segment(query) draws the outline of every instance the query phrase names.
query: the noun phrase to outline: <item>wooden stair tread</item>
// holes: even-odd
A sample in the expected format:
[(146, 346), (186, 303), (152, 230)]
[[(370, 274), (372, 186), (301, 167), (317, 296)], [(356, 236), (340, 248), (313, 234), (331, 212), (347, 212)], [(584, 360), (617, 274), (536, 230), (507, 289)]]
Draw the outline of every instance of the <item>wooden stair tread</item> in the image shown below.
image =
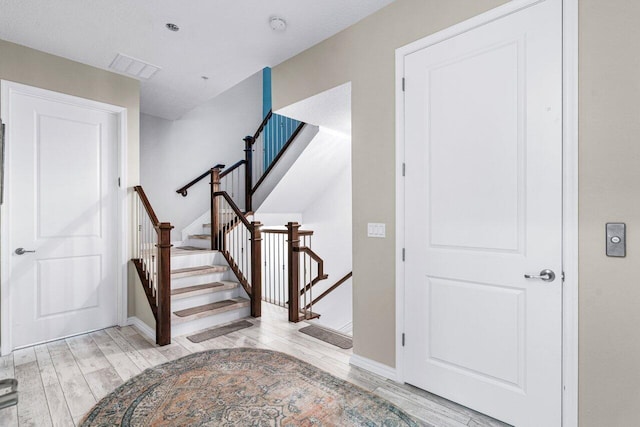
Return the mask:
[(172, 297), (181, 298), (193, 296), (202, 294), (207, 293), (220, 291), (225, 290), (235, 289), (238, 285), (238, 283), (225, 281), (226, 282), (214, 282), (203, 284), (172, 289), (171, 293)]
[(190, 240), (191, 239), (206, 240), (211, 240), (211, 235), (209, 234), (196, 234), (192, 235), (189, 235)]
[(233, 310), (240, 308), (249, 306), (251, 300), (243, 298), (234, 298), (220, 301), (173, 312), (173, 317), (175, 321), (186, 321), (209, 316), (220, 313)]
[(172, 279), (191, 276), (225, 272), (228, 270), (228, 266), (216, 265), (205, 265), (203, 266), (190, 267), (177, 269), (171, 271), (171, 275)]
[(225, 285), (220, 282), (213, 282), (199, 285), (184, 287), (179, 288), (171, 290), (171, 295), (177, 295), (185, 293), (193, 292), (194, 291), (222, 287)]

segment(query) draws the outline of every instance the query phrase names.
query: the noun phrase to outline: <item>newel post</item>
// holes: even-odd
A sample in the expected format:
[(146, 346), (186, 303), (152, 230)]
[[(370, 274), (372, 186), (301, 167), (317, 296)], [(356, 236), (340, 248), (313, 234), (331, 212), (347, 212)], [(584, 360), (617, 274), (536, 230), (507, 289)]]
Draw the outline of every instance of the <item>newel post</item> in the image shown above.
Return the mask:
[(260, 227), (263, 225), (259, 222), (252, 222), (251, 247), (251, 312), (251, 317), (261, 317), (262, 284), (262, 251), (261, 242), (262, 240)]
[(288, 248), (288, 293), (289, 301), (288, 306), (289, 322), (298, 322), (300, 313), (299, 304), (299, 293), (300, 289), (299, 284), (299, 252), (296, 251), (300, 244), (299, 235), (299, 231), (300, 225), (296, 222), (290, 222), (287, 224)]
[(158, 282), (157, 293), (157, 312), (156, 341), (158, 345), (166, 345), (171, 343), (171, 246), (171, 231), (174, 227), (169, 223), (160, 223), (158, 227), (159, 238), (158, 241), (158, 255), (159, 259), (157, 277)]
[(252, 212), (252, 199), (251, 195), (253, 176), (252, 157), (253, 147), (252, 147), (255, 140), (252, 136), (247, 136), (243, 139), (245, 143), (245, 208), (245, 212)]
[(211, 171), (211, 238), (211, 250), (218, 250), (222, 249), (220, 240), (219, 205), (219, 199), (214, 194), (220, 190), (220, 168), (213, 168)]

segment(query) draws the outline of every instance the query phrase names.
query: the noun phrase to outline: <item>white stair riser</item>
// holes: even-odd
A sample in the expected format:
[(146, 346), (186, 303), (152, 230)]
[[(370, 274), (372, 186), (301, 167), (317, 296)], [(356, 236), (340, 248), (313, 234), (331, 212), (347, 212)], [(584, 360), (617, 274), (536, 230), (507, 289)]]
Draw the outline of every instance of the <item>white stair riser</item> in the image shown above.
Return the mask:
[(172, 298), (171, 309), (173, 312), (207, 304), (223, 300), (235, 298), (239, 296), (239, 292), (238, 288), (221, 291), (208, 293), (185, 298)]
[(198, 332), (202, 331), (202, 330), (243, 318), (250, 315), (250, 307), (243, 307), (241, 308), (221, 313), (211, 316), (205, 317), (191, 321), (176, 324), (172, 324), (172, 336), (176, 336)]
[(228, 280), (235, 280), (235, 277), (231, 277), (233, 273), (227, 272), (212, 273), (208, 274), (190, 276), (178, 278), (172, 278), (171, 283), (172, 289), (175, 289), (203, 284)]
[(207, 252), (203, 253), (199, 253), (186, 255), (171, 256), (171, 269), (173, 270), (183, 268), (194, 267), (206, 265), (227, 265), (227, 264), (223, 256), (217, 252)]
[(211, 247), (211, 242), (210, 240), (200, 239), (187, 239), (184, 243), (185, 246), (193, 246), (199, 248), (203, 248), (210, 249)]

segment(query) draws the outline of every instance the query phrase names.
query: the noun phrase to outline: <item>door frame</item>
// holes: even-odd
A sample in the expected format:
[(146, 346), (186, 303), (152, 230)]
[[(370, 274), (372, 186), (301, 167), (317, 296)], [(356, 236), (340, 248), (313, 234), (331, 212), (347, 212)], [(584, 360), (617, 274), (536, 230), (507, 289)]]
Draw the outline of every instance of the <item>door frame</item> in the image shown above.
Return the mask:
[[(562, 299), (562, 426), (567, 427), (578, 427), (578, 229), (578, 0), (562, 0), (563, 100), (563, 212), (562, 261), (564, 277)], [(405, 193), (403, 176), (405, 152), (404, 147), (404, 97), (403, 84), (405, 56), (453, 37), (546, 0), (513, 0), (503, 5), (402, 47), (396, 50), (396, 170), (396, 261), (396, 381), (405, 382), (403, 337), (404, 327), (405, 279), (403, 254), (405, 245)]]
[[(6, 126), (5, 139), (5, 159), (8, 159), (12, 148), (10, 125), (10, 95), (14, 93), (27, 95), (69, 104), (76, 106), (115, 114), (118, 120), (117, 129), (117, 170), (121, 181), (117, 193), (116, 219), (119, 230), (118, 236), (119, 242), (114, 249), (118, 270), (116, 276), (116, 318), (121, 326), (126, 325), (127, 319), (128, 276), (127, 269), (129, 257), (129, 220), (128, 216), (129, 204), (127, 196), (127, 145), (128, 141), (127, 126), (127, 108), (87, 99), (6, 80), (0, 80), (0, 111), (1, 117)], [(9, 179), (12, 165), (5, 160), (4, 170), (5, 186), (5, 199), (3, 204), (0, 208), (0, 251), (1, 255), (0, 266), (1, 270), (0, 283), (0, 355), (6, 355), (12, 353), (12, 324), (9, 280), (11, 273), (9, 238), (10, 222), (9, 208), (10, 204)]]

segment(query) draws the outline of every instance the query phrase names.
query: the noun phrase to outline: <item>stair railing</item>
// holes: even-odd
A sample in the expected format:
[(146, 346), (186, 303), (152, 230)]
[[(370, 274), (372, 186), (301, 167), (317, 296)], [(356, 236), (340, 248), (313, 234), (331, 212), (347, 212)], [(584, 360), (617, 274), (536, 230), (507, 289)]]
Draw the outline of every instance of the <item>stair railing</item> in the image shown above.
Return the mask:
[(322, 280), (328, 279), (328, 275), (324, 274), (323, 261), (311, 248), (311, 235), (301, 234), (299, 229), (300, 225), (296, 222), (288, 222), (287, 231), (288, 288), (289, 299), (288, 306), (289, 322), (296, 322), (320, 317), (313, 310), (313, 286)]
[(251, 317), (261, 317), (262, 280), (261, 222), (249, 221), (227, 192), (220, 190), (220, 169), (212, 169), (212, 176), (211, 220), (212, 228), (212, 249), (217, 250), (224, 256), (232, 271), (251, 299)]
[[(285, 308), (286, 308), (289, 300), (288, 269), (289, 263), (288, 259), (289, 249), (288, 229), (262, 229), (263, 278), (262, 282), (263, 286), (262, 297), (264, 301)], [(298, 238), (303, 239), (303, 246), (311, 246), (311, 237), (314, 231), (308, 230), (298, 230)]]
[(132, 261), (140, 278), (146, 296), (156, 321), (156, 344), (161, 345), (171, 344), (171, 231), (174, 227), (169, 223), (159, 221), (142, 187), (137, 185), (134, 189), (135, 198), (134, 207), (134, 215), (135, 235)]

